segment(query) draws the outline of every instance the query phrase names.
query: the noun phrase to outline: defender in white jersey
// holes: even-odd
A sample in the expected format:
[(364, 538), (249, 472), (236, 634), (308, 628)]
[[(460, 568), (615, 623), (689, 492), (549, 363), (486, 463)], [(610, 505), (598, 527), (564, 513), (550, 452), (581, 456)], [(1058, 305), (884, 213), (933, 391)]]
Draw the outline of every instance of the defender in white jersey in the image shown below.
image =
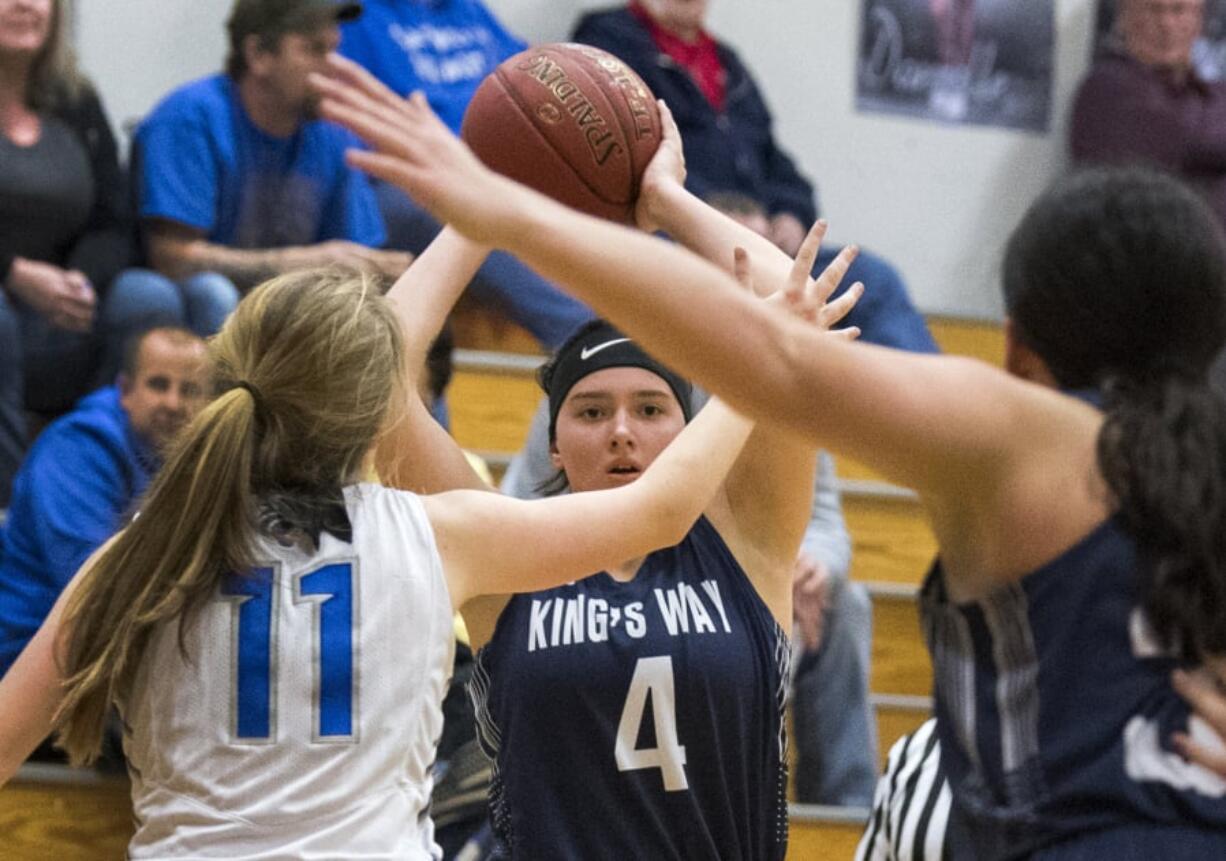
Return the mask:
[[(135, 858), (181, 853), (238, 857), (254, 849), (253, 824), (287, 857), (425, 857), (432, 848), (432, 831), (426, 811), (432, 785), (430, 771), (442, 725), (441, 705), (452, 667), (451, 598), (428, 518), (419, 497), (372, 483), (345, 487), (345, 507), (353, 529), (352, 543), (323, 532), (318, 549), (262, 535), (256, 549), (257, 568), (251, 577), (230, 577), (184, 631), (186, 654), (178, 648), (179, 625), (164, 625), (154, 636), (130, 698), (121, 704), (137, 827), (129, 852)], [(183, 684), (160, 684), (163, 679), (183, 679)]]
[[(428, 813), (432, 765), (452, 656), (452, 617), (456, 607), (478, 594), (537, 590), (678, 541), (692, 525), (734, 461), (752, 425), (718, 405), (631, 487), (533, 503), (467, 489), (429, 497), (358, 481), (374, 467), (392, 482), (413, 474), (419, 490), (432, 487), (431, 470), (463, 454), (435, 444), (446, 433), (427, 421), (413, 381), (437, 322), (408, 312), (399, 298), (436, 263), (426, 258), (383, 298), (367, 275), (339, 271), (301, 272), (275, 279), (250, 292), (209, 347), (214, 398), (177, 440), (131, 523), (88, 561), (0, 685), (0, 784), (9, 778), (32, 749), (53, 729), (75, 763), (95, 757), (112, 702), (120, 707), (132, 777), (137, 830), (129, 851), (132, 858), (438, 858)], [(589, 529), (602, 520), (623, 524), (617, 532)]]

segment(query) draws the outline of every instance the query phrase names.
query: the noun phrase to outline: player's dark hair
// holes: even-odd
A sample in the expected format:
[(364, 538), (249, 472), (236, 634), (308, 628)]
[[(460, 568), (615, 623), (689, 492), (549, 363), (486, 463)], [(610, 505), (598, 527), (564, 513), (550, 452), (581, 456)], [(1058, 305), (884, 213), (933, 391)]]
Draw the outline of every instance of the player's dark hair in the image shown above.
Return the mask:
[(111, 703), (126, 698), (152, 633), (162, 624), (178, 624), (181, 647), (187, 618), (213, 596), (223, 575), (252, 570), (256, 532), (269, 515), (305, 533), (348, 530), (341, 487), (357, 479), (365, 456), (385, 428), (395, 421), (393, 393), (405, 390), (402, 330), (373, 276), (334, 269), (299, 272), (276, 278), (249, 293), (209, 345), (212, 400), (182, 432), (139, 505), (139, 515), (92, 559), (67, 605), (61, 646), (65, 695), (56, 717), (61, 743), (75, 764), (95, 758)]
[(1098, 464), (1126, 527), (1136, 539), (1146, 568), (1145, 607), (1158, 639), (1186, 660), (1226, 652), (1226, 404), (1208, 386), (1207, 371), (1226, 339), (1226, 246), (1215, 215), (1201, 198), (1166, 175), (1138, 169), (1096, 169), (1075, 174), (1058, 184), (1033, 205), (1007, 244), (1003, 270), (1004, 299), (1018, 339), (1042, 358), (1061, 388), (1098, 390), (1103, 398), (1105, 421), (1098, 442)]

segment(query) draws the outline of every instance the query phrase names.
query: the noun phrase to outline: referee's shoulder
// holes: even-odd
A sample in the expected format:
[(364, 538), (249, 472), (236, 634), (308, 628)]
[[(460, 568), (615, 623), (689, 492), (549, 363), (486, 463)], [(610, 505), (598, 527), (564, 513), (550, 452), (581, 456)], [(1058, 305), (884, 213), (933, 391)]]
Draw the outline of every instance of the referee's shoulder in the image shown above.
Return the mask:
[(878, 783), (869, 820), (855, 857), (857, 861), (899, 861), (920, 857), (940, 859), (943, 853), (944, 833), (950, 804), (949, 791), (941, 765), (935, 718), (930, 718), (914, 731), (895, 742), (888, 755), (886, 768)]

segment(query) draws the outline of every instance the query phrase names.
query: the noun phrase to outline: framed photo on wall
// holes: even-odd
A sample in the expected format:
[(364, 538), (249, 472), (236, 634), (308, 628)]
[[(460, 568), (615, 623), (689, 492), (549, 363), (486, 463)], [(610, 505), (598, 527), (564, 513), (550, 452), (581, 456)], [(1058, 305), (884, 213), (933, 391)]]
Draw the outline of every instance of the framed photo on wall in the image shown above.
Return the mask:
[(1054, 0), (861, 0), (863, 12), (858, 57), (856, 105), (859, 111), (897, 114), (948, 123), (985, 125), (1045, 132), (1050, 122), (1054, 35)]

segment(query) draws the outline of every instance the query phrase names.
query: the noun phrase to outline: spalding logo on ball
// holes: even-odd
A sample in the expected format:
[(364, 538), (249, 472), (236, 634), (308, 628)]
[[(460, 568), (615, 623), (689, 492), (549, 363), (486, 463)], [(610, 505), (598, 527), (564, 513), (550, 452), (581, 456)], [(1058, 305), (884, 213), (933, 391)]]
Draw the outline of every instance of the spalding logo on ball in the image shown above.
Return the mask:
[(616, 221), (632, 221), (642, 175), (661, 139), (661, 123), (655, 99), (645, 83), (617, 57), (594, 47), (570, 43), (541, 45), (513, 56), (496, 68), (478, 88), (464, 116), (461, 135), (481, 160), (491, 168), (579, 210)]

